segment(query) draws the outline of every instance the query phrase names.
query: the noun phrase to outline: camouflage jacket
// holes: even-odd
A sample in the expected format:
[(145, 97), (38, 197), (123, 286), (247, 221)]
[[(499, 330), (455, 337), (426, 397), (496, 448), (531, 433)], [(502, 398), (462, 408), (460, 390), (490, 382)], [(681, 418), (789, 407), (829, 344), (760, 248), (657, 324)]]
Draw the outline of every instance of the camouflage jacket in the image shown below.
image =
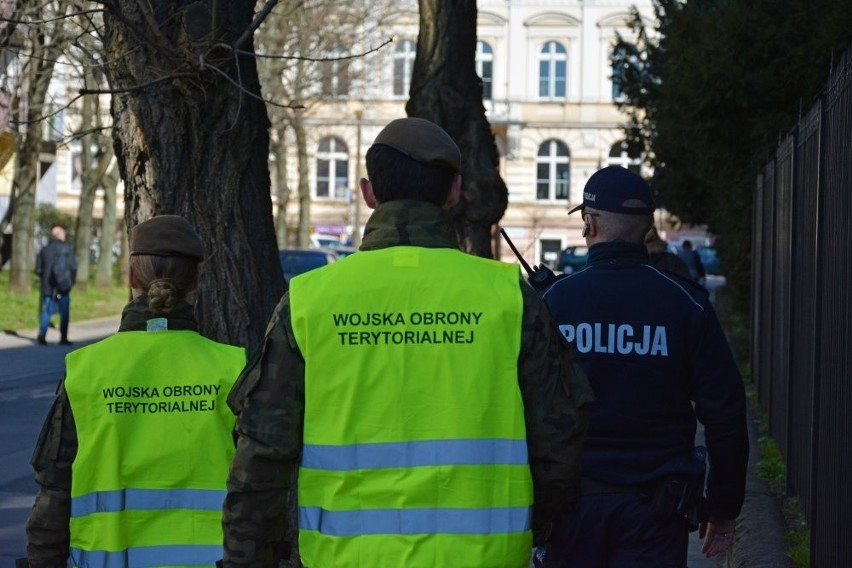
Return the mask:
[[(78, 440), (74, 418), (64, 386), (64, 378), (58, 385), (57, 394), (43, 426), (31, 459), (39, 488), (34, 505), (26, 524), (28, 561), (31, 568), (65, 568), (69, 552), (70, 533), (69, 528), (71, 501), (71, 467), (77, 455)], [(125, 306), (118, 332), (145, 330), (147, 320), (153, 317), (147, 310), (147, 302), (143, 297)], [(175, 308), (168, 319), (169, 329), (181, 329), (198, 330), (191, 305), (184, 303)]]
[[(228, 482), (229, 491), (224, 510), (225, 566), (270, 567), (279, 559), (285, 532), (294, 530), (292, 508), (288, 518), (288, 498), (293, 471), (300, 458), (305, 405), (304, 362), (291, 329), (289, 295), (285, 293), (272, 315), (260, 350), (251, 360), (229, 395), (229, 405), (239, 416), (237, 423), (238, 445)], [(575, 355), (552, 324), (546, 307), (528, 284), (519, 278), (523, 298), (522, 341), (518, 364), (519, 382), (525, 407), (529, 456), (534, 486), (533, 530), (535, 542), (540, 543), (548, 534), (552, 517), (565, 500), (576, 493), (579, 483), (580, 452), (587, 424), (586, 412), (581, 407), (593, 398), (584, 373), (575, 362)], [(361, 250), (373, 250), (400, 245), (446, 248), (459, 248), (452, 218), (437, 207), (420, 202), (400, 201), (379, 205), (367, 223)]]

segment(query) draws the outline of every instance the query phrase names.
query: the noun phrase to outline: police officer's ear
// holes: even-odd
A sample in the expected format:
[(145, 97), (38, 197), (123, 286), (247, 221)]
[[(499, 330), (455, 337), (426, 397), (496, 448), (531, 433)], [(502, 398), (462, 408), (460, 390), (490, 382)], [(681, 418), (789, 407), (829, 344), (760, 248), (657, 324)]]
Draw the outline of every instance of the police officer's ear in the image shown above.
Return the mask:
[(369, 179), (365, 178), (360, 178), (359, 185), (365, 202), (371, 209), (375, 209), (378, 204), (373, 191), (372, 185)]
[(443, 207), (446, 211), (458, 203), (460, 199), (462, 182), (462, 178), (461, 174), (456, 174), (453, 180), (451, 189), (449, 194)]

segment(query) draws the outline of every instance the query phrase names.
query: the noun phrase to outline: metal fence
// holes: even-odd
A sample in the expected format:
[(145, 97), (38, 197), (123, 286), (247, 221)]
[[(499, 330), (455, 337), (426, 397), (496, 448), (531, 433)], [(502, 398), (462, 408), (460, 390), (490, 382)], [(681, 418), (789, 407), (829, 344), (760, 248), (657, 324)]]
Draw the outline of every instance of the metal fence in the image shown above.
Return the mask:
[(811, 567), (852, 567), (852, 539), (843, 535), (852, 522), (852, 402), (852, 202), (852, 46), (834, 70), (821, 97), (784, 140), (756, 180), (754, 217), (752, 303), (752, 371), (761, 405), (768, 415), (770, 431), (786, 461), (788, 491), (800, 498), (811, 532)]

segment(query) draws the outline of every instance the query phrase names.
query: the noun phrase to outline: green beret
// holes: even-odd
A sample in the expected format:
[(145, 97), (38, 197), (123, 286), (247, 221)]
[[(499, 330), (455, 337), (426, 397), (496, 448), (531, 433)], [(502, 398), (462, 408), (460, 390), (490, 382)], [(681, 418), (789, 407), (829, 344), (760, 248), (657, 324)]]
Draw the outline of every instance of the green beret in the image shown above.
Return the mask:
[(374, 144), (386, 145), (419, 162), (428, 165), (452, 170), (458, 174), (461, 170), (461, 154), (459, 148), (446, 131), (436, 124), (425, 119), (409, 117), (395, 120), (389, 123), (374, 140)]
[(131, 255), (143, 255), (166, 256), (176, 255), (185, 256), (200, 261), (204, 259), (204, 254), (201, 239), (193, 227), (185, 218), (174, 215), (160, 215), (138, 224), (132, 228), (129, 239)]

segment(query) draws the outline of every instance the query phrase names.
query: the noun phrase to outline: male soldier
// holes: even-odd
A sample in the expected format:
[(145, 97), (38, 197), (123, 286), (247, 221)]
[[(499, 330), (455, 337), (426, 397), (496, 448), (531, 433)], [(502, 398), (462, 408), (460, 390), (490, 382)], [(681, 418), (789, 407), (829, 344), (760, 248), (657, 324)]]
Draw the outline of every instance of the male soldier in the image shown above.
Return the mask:
[(706, 493), (709, 521), (699, 527), (706, 556), (722, 553), (733, 540), (734, 521), (743, 503), (748, 451), (744, 389), (738, 369), (705, 290), (692, 281), (652, 267), (643, 240), (652, 223), (654, 205), (648, 185), (640, 176), (614, 165), (594, 173), (585, 187), (583, 204), (571, 211), (581, 210), (585, 224), (583, 234), (590, 249), (587, 268), (558, 280), (542, 295), (566, 340), (575, 347), (597, 398), (589, 407), (590, 426), (582, 459), (581, 499), (576, 512), (563, 512), (555, 522), (545, 561), (545, 567), (684, 568), (686, 564), (690, 508), (694, 508), (704, 492), (704, 448), (695, 449), (696, 417), (704, 426), (710, 465)]
[(310, 568), (399, 566), (526, 567), (532, 546), (546, 540), (554, 513), (577, 489), (579, 457), (586, 421), (581, 406), (591, 398), (585, 378), (553, 326), (543, 303), (520, 277), (518, 267), (461, 253), (448, 208), (458, 201), (461, 187), (459, 149), (446, 132), (426, 119), (408, 118), (393, 121), (382, 130), (365, 157), (369, 179), (359, 180), (365, 201), (373, 210), (359, 252), (338, 262), (294, 278), (271, 318), (262, 350), (244, 372), (228, 399), (238, 415), (238, 445), (230, 476), (224, 514), (226, 566), (274, 567), (274, 550), (285, 532), (289, 478), (301, 455), (298, 490), (300, 556)]

